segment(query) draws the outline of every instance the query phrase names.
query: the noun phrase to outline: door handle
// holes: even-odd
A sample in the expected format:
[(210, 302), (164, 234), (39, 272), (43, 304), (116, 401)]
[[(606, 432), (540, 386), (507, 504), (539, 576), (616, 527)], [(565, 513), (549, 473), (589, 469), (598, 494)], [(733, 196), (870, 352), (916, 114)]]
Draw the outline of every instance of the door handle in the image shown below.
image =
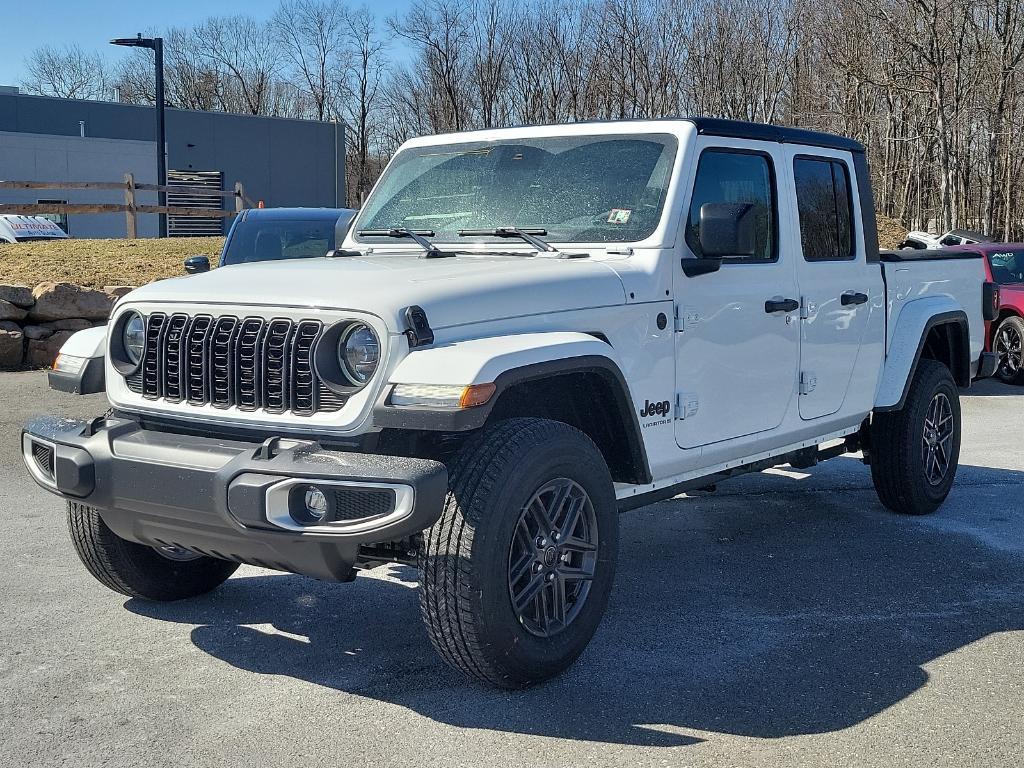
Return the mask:
[(843, 293), (840, 298), (842, 306), (856, 305), (865, 304), (868, 300), (868, 295), (861, 292), (848, 291)]
[(799, 303), (796, 299), (784, 298), (782, 299), (770, 299), (765, 302), (765, 312), (769, 314), (777, 312), (791, 312), (796, 311), (799, 307)]

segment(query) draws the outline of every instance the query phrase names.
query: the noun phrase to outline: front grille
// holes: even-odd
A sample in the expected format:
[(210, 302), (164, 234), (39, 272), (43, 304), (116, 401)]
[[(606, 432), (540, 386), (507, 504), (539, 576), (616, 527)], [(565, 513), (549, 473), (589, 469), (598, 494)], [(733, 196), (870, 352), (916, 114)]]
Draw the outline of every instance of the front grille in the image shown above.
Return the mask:
[(266, 319), (255, 317), (220, 316), (153, 313), (147, 319), (145, 357), (138, 371), (125, 379), (130, 390), (150, 400), (161, 400), (251, 411), (261, 410), (276, 414), (287, 412), (302, 416), (339, 411), (345, 404), (349, 396), (331, 391), (318, 377), (313, 365), (313, 350), (325, 327), (317, 320)]

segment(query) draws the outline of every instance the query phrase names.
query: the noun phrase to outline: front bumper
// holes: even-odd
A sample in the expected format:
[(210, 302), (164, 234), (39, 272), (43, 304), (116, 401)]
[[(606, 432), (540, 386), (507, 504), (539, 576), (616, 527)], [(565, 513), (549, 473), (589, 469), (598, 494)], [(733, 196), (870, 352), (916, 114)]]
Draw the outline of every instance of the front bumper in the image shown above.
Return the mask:
[[(107, 417), (88, 422), (45, 417), (26, 424), (22, 437), (23, 458), (32, 477), (46, 490), (98, 509), (105, 523), (121, 538), (152, 546), (176, 546), (215, 557), (333, 580), (350, 579), (360, 545), (400, 540), (430, 527), (440, 516), (447, 487), (447, 468), (435, 461), (325, 450), (317, 442), (272, 438), (260, 443), (175, 434), (144, 428), (130, 419)], [(296, 496), (312, 485), (330, 496), (333, 522), (305, 524), (291, 514)]]

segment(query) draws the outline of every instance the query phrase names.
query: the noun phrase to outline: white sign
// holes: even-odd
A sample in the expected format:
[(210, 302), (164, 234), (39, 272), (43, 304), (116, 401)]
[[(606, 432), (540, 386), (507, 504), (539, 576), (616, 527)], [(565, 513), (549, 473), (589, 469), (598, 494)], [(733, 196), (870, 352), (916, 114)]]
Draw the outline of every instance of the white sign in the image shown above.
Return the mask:
[(39, 216), (0, 215), (0, 241), (14, 242), (18, 241), (36, 239), (67, 238), (67, 234), (53, 221)]

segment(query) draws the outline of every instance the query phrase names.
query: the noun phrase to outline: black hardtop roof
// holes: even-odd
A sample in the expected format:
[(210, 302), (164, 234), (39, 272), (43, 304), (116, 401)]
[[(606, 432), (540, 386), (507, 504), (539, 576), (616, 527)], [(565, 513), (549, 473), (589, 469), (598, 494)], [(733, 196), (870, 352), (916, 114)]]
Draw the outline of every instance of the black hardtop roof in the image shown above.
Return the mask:
[(778, 126), (770, 124), (702, 117), (680, 118), (695, 124), (698, 134), (822, 147), (853, 152), (865, 152), (865, 147), (861, 143), (849, 138), (833, 134), (802, 129)]
[[(594, 119), (563, 123), (527, 124), (519, 126), (505, 126), (509, 128), (544, 127), (564, 125), (653, 122), (685, 121), (694, 124), (699, 134), (744, 139), (820, 147), (859, 153), (865, 153), (864, 145), (852, 139), (835, 134), (778, 126), (770, 124), (705, 117), (666, 116), (657, 118)], [(487, 128), (452, 132), (466, 134), (502, 129)], [(434, 135), (443, 136), (448, 134), (441, 133)]]

